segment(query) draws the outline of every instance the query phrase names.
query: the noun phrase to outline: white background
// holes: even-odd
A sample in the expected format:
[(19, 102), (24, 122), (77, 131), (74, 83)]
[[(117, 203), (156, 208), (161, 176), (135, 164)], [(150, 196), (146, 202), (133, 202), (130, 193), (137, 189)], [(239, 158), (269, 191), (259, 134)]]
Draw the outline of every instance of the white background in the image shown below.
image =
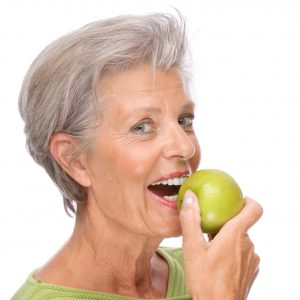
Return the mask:
[[(36, 0), (18, 1), (8, 0), (0, 3), (0, 125), (1, 135), (0, 156), (1, 186), (0, 207), (0, 299), (8, 299), (27, 277), (28, 273), (45, 262), (62, 244), (71, 233), (74, 220), (65, 215), (60, 195), (43, 170), (34, 164), (24, 147), (23, 125), (17, 110), (17, 99), (22, 79), (30, 63), (47, 44), (61, 35), (94, 20), (126, 13), (140, 13), (158, 11), (170, 11), (170, 6), (174, 6), (186, 15), (195, 68), (195, 85), (198, 101), (196, 129), (202, 149), (202, 168), (210, 167), (222, 169), (234, 176), (245, 193), (260, 202), (264, 208), (264, 215), (260, 222), (252, 228), (250, 234), (261, 257), (260, 273), (249, 297), (251, 300), (272, 299), (300, 300), (299, 268), (300, 190), (299, 176), (300, 162), (299, 122), (300, 106), (300, 2), (283, 0), (221, 1), (142, 1)], [(181, 239), (169, 239), (164, 244), (180, 247)]]

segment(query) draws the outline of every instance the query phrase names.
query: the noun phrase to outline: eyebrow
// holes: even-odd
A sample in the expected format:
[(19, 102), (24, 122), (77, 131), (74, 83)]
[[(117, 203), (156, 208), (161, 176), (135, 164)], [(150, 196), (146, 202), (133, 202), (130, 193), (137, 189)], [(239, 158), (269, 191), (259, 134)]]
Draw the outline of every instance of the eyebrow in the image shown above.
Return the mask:
[[(142, 106), (140, 107), (139, 107), (132, 109), (130, 113), (132, 113), (140, 111), (151, 112), (162, 113), (162, 110), (160, 108), (151, 106)], [(182, 106), (182, 110), (189, 109), (193, 109), (195, 108), (195, 104), (194, 102), (189, 100)]]
[(194, 102), (190, 100), (189, 100), (183, 105), (182, 109), (183, 107), (183, 110), (191, 108), (191, 109), (195, 109), (195, 102)]
[(141, 106), (143, 107), (138, 107), (131, 110), (130, 113), (139, 112), (139, 111), (144, 112), (153, 112), (162, 113), (162, 110), (160, 108), (156, 107), (146, 106)]

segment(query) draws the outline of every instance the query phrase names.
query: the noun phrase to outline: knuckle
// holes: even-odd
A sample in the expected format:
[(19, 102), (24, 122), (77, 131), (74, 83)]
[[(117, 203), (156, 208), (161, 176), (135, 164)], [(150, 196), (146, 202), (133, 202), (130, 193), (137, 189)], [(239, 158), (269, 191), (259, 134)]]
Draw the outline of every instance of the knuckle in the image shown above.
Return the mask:
[(250, 239), (248, 235), (246, 235), (241, 241), (243, 250), (245, 251), (243, 252), (247, 252), (251, 255), (255, 254), (254, 253), (254, 244)]
[(254, 260), (256, 265), (258, 266), (260, 263), (260, 258), (255, 252), (254, 255)]
[(259, 219), (263, 214), (263, 208), (260, 204), (256, 202), (256, 212)]
[(253, 268), (254, 272), (254, 274), (257, 274), (259, 272), (260, 258), (258, 255), (254, 254), (254, 257), (252, 263)]
[(263, 213), (263, 207), (256, 201), (248, 197), (246, 197), (246, 200), (251, 203), (250, 207), (253, 209), (250, 209), (254, 212), (258, 219)]

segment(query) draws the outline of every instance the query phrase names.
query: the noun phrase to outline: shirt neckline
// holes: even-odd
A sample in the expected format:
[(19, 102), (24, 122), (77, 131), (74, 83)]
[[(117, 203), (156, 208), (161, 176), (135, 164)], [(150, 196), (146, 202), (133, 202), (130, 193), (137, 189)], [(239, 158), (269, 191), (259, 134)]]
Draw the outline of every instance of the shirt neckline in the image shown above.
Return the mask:
[[(122, 297), (123, 300), (145, 300), (142, 298), (135, 298), (121, 295), (108, 293), (99, 291), (85, 290), (77, 288), (67, 287), (62, 286), (60, 285), (45, 283), (42, 281), (34, 278), (34, 274), (39, 269), (35, 269), (29, 276), (28, 281), (32, 284), (37, 284), (42, 285), (44, 289), (46, 287), (50, 289), (63, 290), (67, 292), (71, 292), (75, 293), (78, 292), (82, 292), (84, 291), (85, 293), (95, 297), (96, 296), (104, 296), (106, 295), (118, 297)], [(159, 247), (156, 251), (162, 258), (163, 259), (167, 262), (169, 271), (168, 277), (167, 292), (166, 298), (153, 299), (153, 300), (168, 299), (174, 297), (173, 293), (174, 289), (171, 289), (172, 284), (171, 281), (174, 281), (176, 274), (175, 266), (173, 262), (170, 258), (168, 254), (164, 249), (164, 247)], [(173, 298), (176, 299), (177, 297)]]

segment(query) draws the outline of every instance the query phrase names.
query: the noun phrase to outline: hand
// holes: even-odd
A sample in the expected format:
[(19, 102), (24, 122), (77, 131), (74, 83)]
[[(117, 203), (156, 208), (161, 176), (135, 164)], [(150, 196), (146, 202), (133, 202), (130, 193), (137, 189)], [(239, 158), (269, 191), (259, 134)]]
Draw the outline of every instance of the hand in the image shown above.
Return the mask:
[(183, 205), (180, 214), (180, 220), (182, 228), (183, 240), (183, 254), (187, 287), (194, 300), (245, 300), (258, 272), (259, 258), (254, 252), (254, 246), (247, 233), (248, 229), (259, 219), (262, 214), (262, 207), (256, 202), (249, 198), (245, 198), (246, 205), (238, 215), (226, 223), (215, 237), (206, 242), (200, 226), (201, 219), (200, 214), (200, 208), (196, 197), (194, 193), (189, 190), (185, 193)]

